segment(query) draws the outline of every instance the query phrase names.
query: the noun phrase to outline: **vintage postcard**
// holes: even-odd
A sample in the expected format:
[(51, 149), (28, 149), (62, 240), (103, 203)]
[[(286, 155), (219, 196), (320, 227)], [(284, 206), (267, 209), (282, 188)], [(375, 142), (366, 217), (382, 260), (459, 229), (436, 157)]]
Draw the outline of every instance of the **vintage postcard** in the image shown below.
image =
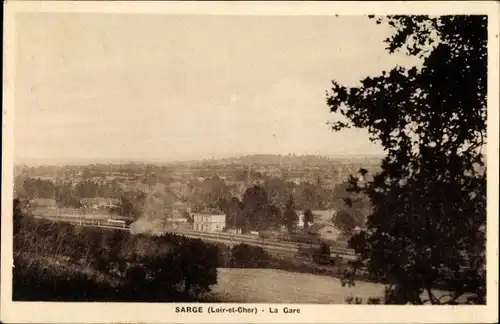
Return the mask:
[(7, 323), (491, 323), (498, 321), (499, 3), (495, 2), (283, 2), (7, 1), (4, 7), (1, 256), (1, 321)]

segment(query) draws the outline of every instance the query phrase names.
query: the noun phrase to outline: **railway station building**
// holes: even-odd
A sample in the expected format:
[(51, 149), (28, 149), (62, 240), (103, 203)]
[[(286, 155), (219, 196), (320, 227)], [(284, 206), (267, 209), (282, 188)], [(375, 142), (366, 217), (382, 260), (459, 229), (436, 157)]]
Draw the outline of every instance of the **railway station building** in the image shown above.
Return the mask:
[(226, 215), (222, 214), (205, 214), (195, 213), (192, 215), (193, 219), (193, 229), (195, 230), (207, 232), (222, 232), (225, 226), (226, 219)]

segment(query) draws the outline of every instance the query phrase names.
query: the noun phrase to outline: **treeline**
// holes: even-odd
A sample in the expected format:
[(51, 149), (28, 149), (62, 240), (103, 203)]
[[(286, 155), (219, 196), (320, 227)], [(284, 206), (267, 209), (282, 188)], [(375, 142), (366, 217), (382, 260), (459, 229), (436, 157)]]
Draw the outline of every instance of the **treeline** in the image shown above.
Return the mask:
[(109, 183), (99, 183), (88, 180), (79, 182), (75, 185), (72, 183), (58, 183), (50, 180), (46, 180), (35, 178), (18, 177), (15, 181), (15, 187), (16, 195), (23, 199), (54, 199), (59, 208), (69, 207), (70, 208), (78, 208), (82, 207), (82, 199), (89, 198), (103, 198), (120, 199), (120, 203), (109, 211), (125, 216), (132, 216), (136, 218), (140, 216), (141, 210), (140, 206), (144, 204), (145, 194), (139, 191), (123, 191), (117, 182), (113, 181)]
[[(303, 182), (299, 184), (293, 183), (277, 177), (263, 177), (259, 184), (265, 191), (270, 203), (279, 207), (284, 208), (289, 199), (290, 195), (293, 194), (295, 202), (297, 208), (302, 210), (307, 209), (324, 209), (333, 208), (335, 204), (334, 200), (335, 190), (324, 188), (319, 177), (314, 183)], [(191, 180), (188, 184), (188, 196), (185, 198), (194, 206), (199, 206), (199, 208), (216, 208), (219, 199), (224, 199), (230, 201), (233, 196), (239, 196), (241, 188), (233, 184), (229, 184), (219, 177), (214, 176), (200, 181)]]
[(218, 200), (217, 205), (226, 215), (226, 228), (241, 228), (245, 233), (254, 230), (261, 230), (278, 227), (284, 224), (291, 232), (295, 229), (299, 220), (295, 210), (294, 200), (292, 195), (289, 196), (289, 200), (286, 204), (284, 210), (277, 206), (271, 203), (265, 190), (259, 186), (254, 186), (247, 189), (241, 201), (236, 197), (231, 198), (229, 201), (224, 198)]
[[(226, 228), (240, 228), (245, 232), (256, 230), (262, 230), (284, 226), (292, 233), (298, 225), (299, 218), (296, 211), (301, 209), (304, 214), (304, 228), (314, 221), (312, 210), (320, 208), (315, 203), (320, 197), (315, 190), (305, 187), (306, 199), (301, 203), (297, 203), (296, 197), (305, 198), (298, 193), (290, 192), (283, 203), (276, 204), (270, 196), (264, 186), (253, 186), (246, 190), (241, 200), (236, 197), (218, 199), (215, 206), (226, 214)], [(333, 209), (337, 210), (336, 214), (332, 213), (330, 220), (342, 230), (349, 233), (356, 227), (362, 227), (371, 210), (370, 202), (366, 196), (349, 191), (347, 183), (337, 187), (332, 194)]]
[[(154, 190), (145, 197), (140, 195), (130, 195), (129, 199), (122, 203), (122, 215), (136, 215), (147, 214), (149, 218), (162, 217), (171, 210), (175, 202), (183, 202), (185, 206), (190, 206), (193, 212), (206, 213), (224, 213), (226, 217), (226, 229), (238, 228), (246, 232), (277, 228), (284, 226), (293, 232), (297, 226), (299, 219), (296, 211), (302, 211), (305, 216), (305, 226), (313, 222), (314, 218), (311, 211), (316, 209), (325, 210), (323, 201), (331, 201), (328, 205), (332, 210), (331, 220), (341, 229), (347, 232), (351, 231), (357, 226), (363, 226), (366, 217), (371, 211), (370, 203), (366, 196), (348, 190), (349, 183), (341, 184), (331, 191), (324, 189), (320, 183), (314, 184), (293, 185), (284, 181), (277, 179), (247, 188), (241, 196), (230, 187), (220, 177), (212, 177), (199, 182), (191, 181), (188, 185), (188, 192), (185, 196), (177, 194), (167, 187), (163, 190)], [(333, 209), (338, 211), (338, 216), (334, 218)]]
[(66, 176), (73, 176), (82, 173), (87, 176), (101, 176), (107, 173), (111, 173), (127, 175), (134, 175), (138, 173), (143, 173), (149, 169), (162, 170), (168, 167), (141, 163), (124, 163), (122, 164), (97, 164), (75, 165), (58, 166), (54, 165), (31, 166), (25, 165), (17, 165), (16, 168), (19, 173), (26, 176), (37, 177), (41, 177), (49, 175)]
[(117, 180), (106, 183), (101, 183), (89, 180), (81, 181), (75, 184), (68, 182), (55, 182), (51, 180), (46, 180), (37, 178), (24, 177), (20, 176), (15, 179), (15, 187), (17, 195), (31, 199), (35, 198), (56, 199), (60, 200), (65, 196), (72, 196), (80, 198), (120, 198), (123, 193)]

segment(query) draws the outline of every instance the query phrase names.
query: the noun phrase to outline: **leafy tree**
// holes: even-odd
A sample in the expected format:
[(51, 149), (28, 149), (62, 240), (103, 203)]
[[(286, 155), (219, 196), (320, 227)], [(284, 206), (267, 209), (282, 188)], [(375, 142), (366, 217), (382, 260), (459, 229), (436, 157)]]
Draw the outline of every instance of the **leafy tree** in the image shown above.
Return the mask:
[(54, 198), (56, 190), (53, 182), (49, 180), (44, 180), (37, 178), (18, 179), (20, 180), (24, 180), (22, 187), (18, 189), (24, 189), (23, 191), (29, 199), (40, 198)]
[(13, 232), (15, 236), (18, 233), (21, 228), (22, 220), (25, 214), (23, 207), (22, 201), (18, 198), (14, 198), (13, 201)]
[(243, 205), (246, 210), (254, 211), (265, 208), (269, 203), (267, 193), (262, 187), (258, 186), (254, 186), (247, 189), (243, 197)]
[(231, 251), (231, 257), (230, 266), (238, 268), (259, 268), (265, 266), (270, 257), (268, 253), (261, 247), (257, 246), (253, 246), (246, 244), (242, 243), (233, 247)]
[(276, 227), (284, 224), (283, 219), (283, 214), (281, 210), (278, 206), (274, 205), (268, 205), (267, 212), (267, 222), (266, 227)]
[(230, 201), (228, 202), (226, 214), (226, 228), (242, 228), (243, 224), (242, 223), (242, 202), (236, 197), (232, 197)]
[(267, 214), (269, 202), (268, 197), (266, 191), (262, 187), (258, 186), (254, 186), (247, 189), (244, 194), (243, 199), (244, 226), (243, 226), (245, 231), (250, 230), (257, 230), (261, 229), (263, 225), (266, 221), (265, 218)]
[(136, 219), (140, 217), (143, 213), (144, 206), (146, 203), (146, 195), (142, 192), (131, 192), (124, 194), (119, 205), (119, 213), (123, 216), (127, 216), (132, 217)]
[(76, 195), (82, 198), (93, 198), (97, 196), (97, 184), (94, 182), (89, 180), (85, 180), (85, 181), (80, 182), (76, 185), (75, 189)]
[(59, 208), (68, 207), (78, 208), (81, 207), (81, 197), (79, 197), (73, 188), (71, 183), (67, 183), (59, 185), (55, 189), (55, 199), (57, 204)]
[(94, 197), (111, 198), (120, 198), (122, 194), (122, 191), (120, 187), (118, 182), (114, 179), (109, 183), (103, 184), (99, 184), (97, 185), (96, 196)]
[(195, 196), (198, 201), (202, 202), (206, 206), (210, 208), (214, 208), (218, 207), (217, 204), (220, 199), (228, 199), (231, 197), (229, 189), (225, 183), (224, 180), (216, 176), (206, 179), (201, 183)]
[(303, 201), (302, 206), (308, 209), (312, 208), (316, 206), (316, 195), (313, 189), (308, 186), (302, 190), (301, 194)]
[(301, 182), (295, 189), (294, 195), (296, 206), (299, 209), (305, 210), (306, 209), (322, 209), (326, 208), (328, 200), (331, 196), (331, 192), (325, 188), (322, 187), (320, 182), (313, 183)]
[(294, 184), (289, 182), (284, 181), (282, 178), (275, 177), (264, 180), (262, 185), (268, 195), (270, 203), (271, 203), (283, 209), (289, 196), (293, 191)]
[(340, 229), (346, 232), (350, 233), (356, 226), (356, 222), (352, 214), (345, 210), (342, 210), (338, 212), (334, 218), (333, 223)]
[(171, 268), (174, 268), (180, 271), (184, 284), (185, 292), (192, 292), (196, 295), (202, 292), (206, 292), (210, 290), (210, 286), (217, 283), (217, 272), (218, 252), (217, 247), (205, 243), (201, 240), (196, 239), (184, 242), (175, 249), (171, 255), (170, 261), (167, 265)]
[[(485, 267), (486, 169), (481, 148), (486, 144), (487, 16), (391, 16), (377, 20), (377, 24), (387, 22), (396, 32), (386, 40), (390, 53), (404, 49), (407, 55), (420, 57), (422, 65), (408, 69), (399, 66), (378, 76), (365, 78), (359, 87), (346, 87), (334, 82), (327, 96), (327, 102), (331, 111), (341, 117), (332, 123), (334, 131), (352, 127), (368, 129), (372, 140), (381, 144), (387, 154), (381, 163), (382, 170), (362, 189), (353, 187), (367, 193), (374, 207), (367, 224), (368, 230), (355, 239), (354, 247), (361, 255), (371, 273), (394, 284), (386, 296), (386, 302), (421, 304), (423, 291), (429, 294), (429, 301), (434, 304), (445, 303), (452, 304), (467, 291), (477, 295), (475, 303), (485, 303)], [(439, 287), (452, 293), (445, 299), (438, 299), (432, 292)]]
[(310, 223), (313, 223), (314, 219), (312, 211), (309, 209), (308, 209), (304, 211), (304, 218), (303, 220), (304, 224), (304, 228), (308, 228)]
[(26, 182), (28, 179), (29, 178), (25, 175), (17, 175), (14, 180), (14, 192), (17, 197), (25, 197), (29, 198), (29, 194), (26, 189), (25, 186)]
[(194, 221), (193, 217), (192, 217), (188, 211), (182, 211), (182, 213), (181, 213), (183, 218), (187, 219), (188, 223), (192, 225)]
[(287, 224), (287, 228), (290, 233), (295, 231), (297, 226), (298, 219), (298, 215), (295, 211), (295, 205), (293, 197), (293, 195), (290, 195), (287, 203), (285, 207), (284, 217), (285, 217)]
[(216, 207), (221, 211), (226, 214), (228, 213), (229, 209), (229, 200), (223, 197), (217, 200)]

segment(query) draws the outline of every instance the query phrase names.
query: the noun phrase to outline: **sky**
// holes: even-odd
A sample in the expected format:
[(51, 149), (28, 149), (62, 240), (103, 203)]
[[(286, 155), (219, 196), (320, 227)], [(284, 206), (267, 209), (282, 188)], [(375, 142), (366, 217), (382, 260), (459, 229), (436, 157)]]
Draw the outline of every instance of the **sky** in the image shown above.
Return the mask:
[(352, 87), (365, 77), (378, 74), (397, 65), (409, 66), (417, 63), (403, 54), (390, 55), (385, 49), (384, 39), (391, 34), (390, 28), (360, 16), (289, 16), (238, 16), (65, 13), (32, 13), (19, 15), (16, 20), (15, 122), (15, 162), (20, 163), (44, 161), (166, 161), (257, 154), (377, 155), (382, 153), (381, 147), (369, 141), (365, 130), (331, 131), (327, 122), (333, 118), (325, 101), (325, 92), (333, 80)]

